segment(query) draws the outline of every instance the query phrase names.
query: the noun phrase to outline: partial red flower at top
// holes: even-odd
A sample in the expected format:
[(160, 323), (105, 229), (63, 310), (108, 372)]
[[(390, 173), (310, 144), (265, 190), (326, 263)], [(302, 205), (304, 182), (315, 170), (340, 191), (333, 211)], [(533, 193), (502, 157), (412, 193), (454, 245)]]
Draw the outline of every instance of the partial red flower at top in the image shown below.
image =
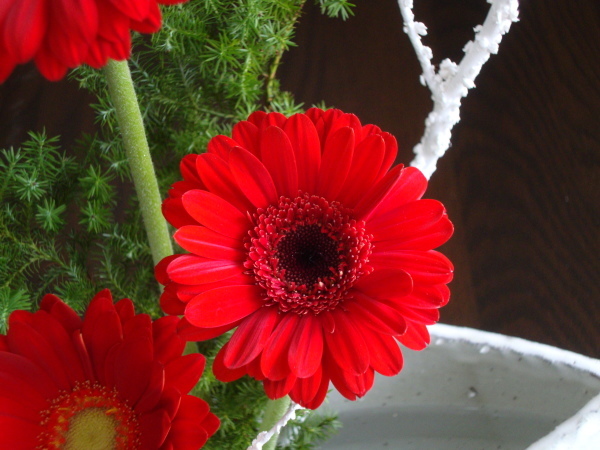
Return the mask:
[(188, 0), (1, 0), (0, 8), (0, 84), (10, 75), (16, 65), (34, 60), (40, 72), (48, 79), (54, 81), (61, 79), (69, 69), (85, 64), (98, 68), (104, 66), (109, 59), (122, 60), (129, 58), (131, 47), (130, 30), (146, 33), (153, 33), (159, 30), (161, 25), (161, 14), (158, 4), (168, 5), (182, 3)]
[(104, 289), (91, 302), (83, 320), (69, 307), (54, 295), (43, 297), (40, 310), (35, 313), (16, 311), (10, 315), (8, 334), (0, 336), (0, 447), (14, 450), (47, 449), (113, 449), (118, 450), (199, 449), (219, 426), (219, 421), (203, 400), (187, 394), (198, 381), (204, 368), (205, 358), (198, 354), (182, 355), (185, 343), (176, 335), (177, 317), (165, 317), (152, 322), (147, 314), (135, 314), (132, 301), (125, 299), (113, 304), (110, 292)]
[(330, 380), (343, 396), (353, 400), (365, 394), (373, 385), (374, 371), (389, 376), (399, 373), (403, 362), (398, 342), (412, 349), (423, 349), (429, 342), (428, 326), (439, 319), (438, 308), (448, 303), (453, 267), (450, 260), (433, 249), (447, 241), (454, 230), (443, 205), (438, 201), (421, 199), (428, 182), (417, 168), (391, 167), (397, 154), (396, 138), (373, 125), (362, 126), (356, 116), (337, 110), (314, 109), (287, 118), (280, 114), (257, 112), (233, 127), (233, 137), (217, 136), (209, 142), (207, 154), (185, 156), (181, 164), (183, 180), (174, 184), (162, 206), (165, 217), (176, 228), (175, 241), (189, 253), (165, 258), (156, 268), (157, 279), (166, 286), (160, 303), (167, 314), (186, 315), (178, 327), (181, 336), (189, 340), (206, 340), (238, 327), (215, 359), (213, 371), (221, 381), (230, 381), (247, 374), (263, 382), (267, 395), (273, 399), (289, 394), (294, 401), (308, 408), (317, 408), (324, 400)]

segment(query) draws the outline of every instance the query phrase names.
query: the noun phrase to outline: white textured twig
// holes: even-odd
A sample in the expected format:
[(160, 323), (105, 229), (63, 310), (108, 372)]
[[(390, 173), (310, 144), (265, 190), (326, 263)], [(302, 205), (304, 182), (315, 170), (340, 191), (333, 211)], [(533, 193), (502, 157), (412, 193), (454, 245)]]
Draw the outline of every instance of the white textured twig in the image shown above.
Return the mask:
[(263, 445), (265, 445), (271, 438), (274, 434), (279, 433), (282, 428), (291, 420), (295, 419), (296, 415), (296, 411), (302, 407), (295, 402), (291, 402), (288, 408), (285, 413), (279, 421), (268, 431), (264, 431), (259, 433), (252, 443), (246, 450), (262, 450)]
[(487, 0), (491, 5), (490, 10), (483, 24), (475, 27), (475, 39), (467, 43), (464, 48), (465, 54), (459, 65), (448, 59), (442, 60), (437, 74), (431, 62), (432, 50), (421, 42), (421, 37), (427, 34), (427, 27), (422, 22), (415, 22), (412, 10), (413, 0), (398, 0), (404, 23), (404, 30), (408, 35), (415, 50), (423, 71), (420, 82), (431, 90), (434, 108), (425, 121), (426, 127), (421, 142), (414, 147), (415, 158), (410, 164), (420, 169), (428, 179), (435, 172), (437, 160), (449, 149), (452, 128), (460, 119), (460, 110), (461, 99), (467, 95), (469, 89), (475, 86), (474, 82), (482, 67), (492, 54), (496, 54), (503, 35), (509, 31), (512, 22), (518, 21), (518, 0)]

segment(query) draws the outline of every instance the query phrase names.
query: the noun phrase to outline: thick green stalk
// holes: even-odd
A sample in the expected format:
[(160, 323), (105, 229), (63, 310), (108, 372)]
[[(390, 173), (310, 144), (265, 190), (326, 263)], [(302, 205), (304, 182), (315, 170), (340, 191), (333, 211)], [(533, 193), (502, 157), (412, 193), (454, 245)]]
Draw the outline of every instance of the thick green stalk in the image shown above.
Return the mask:
[[(282, 418), (290, 404), (291, 401), (289, 395), (276, 400), (269, 400), (266, 407), (261, 426), (259, 431), (268, 431)], [(276, 446), (278, 437), (278, 432), (263, 446), (263, 450), (274, 450)]]
[(156, 264), (165, 257), (174, 254), (166, 222), (162, 215), (161, 208), (161, 199), (138, 102), (127, 61), (116, 61), (110, 60), (104, 69), (107, 79), (110, 97), (115, 108), (118, 122), (123, 138), (123, 142), (139, 201), (141, 211), (154, 263)]

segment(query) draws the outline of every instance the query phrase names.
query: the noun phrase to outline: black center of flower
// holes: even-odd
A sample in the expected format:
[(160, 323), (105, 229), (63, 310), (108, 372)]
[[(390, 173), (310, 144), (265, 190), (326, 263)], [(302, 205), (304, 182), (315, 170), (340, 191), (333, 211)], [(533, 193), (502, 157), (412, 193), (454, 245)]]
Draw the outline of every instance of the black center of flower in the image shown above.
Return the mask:
[(281, 312), (293, 312), (300, 315), (317, 314), (334, 309), (345, 300), (350, 290), (360, 277), (371, 272), (373, 268), (369, 263), (372, 236), (366, 232), (365, 223), (354, 219), (351, 211), (336, 201), (329, 201), (321, 197), (300, 192), (297, 198), (280, 197), (279, 202), (257, 211), (252, 216), (255, 226), (248, 234), (245, 244), (247, 258), (244, 264), (247, 276), (253, 276), (256, 284), (264, 289), (264, 297), (266, 305), (277, 305)]
[(286, 271), (284, 276), (286, 281), (310, 287), (325, 277), (336, 273), (336, 269), (340, 262), (337, 242), (321, 230), (321, 226), (313, 224), (311, 225), (300, 225), (282, 237), (277, 246), (276, 256), (279, 260), (279, 266)]

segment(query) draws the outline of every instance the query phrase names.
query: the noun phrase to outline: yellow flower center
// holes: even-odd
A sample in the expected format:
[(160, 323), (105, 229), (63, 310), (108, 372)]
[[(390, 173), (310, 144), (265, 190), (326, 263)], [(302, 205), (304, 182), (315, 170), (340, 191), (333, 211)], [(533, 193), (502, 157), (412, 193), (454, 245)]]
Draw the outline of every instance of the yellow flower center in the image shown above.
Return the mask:
[(69, 428), (66, 434), (66, 441), (64, 447), (67, 450), (89, 449), (90, 450), (111, 450), (116, 448), (116, 430), (117, 424), (114, 418), (108, 414), (106, 409), (98, 408), (88, 408), (81, 411), (71, 418)]
[(62, 394), (51, 402), (51, 407), (47, 410), (42, 412), (42, 424), (44, 431), (39, 435), (40, 448), (62, 450), (121, 450), (138, 449), (140, 445), (138, 424), (135, 413), (128, 404), (120, 399), (117, 392), (95, 383), (86, 382), (78, 385), (70, 392)]

